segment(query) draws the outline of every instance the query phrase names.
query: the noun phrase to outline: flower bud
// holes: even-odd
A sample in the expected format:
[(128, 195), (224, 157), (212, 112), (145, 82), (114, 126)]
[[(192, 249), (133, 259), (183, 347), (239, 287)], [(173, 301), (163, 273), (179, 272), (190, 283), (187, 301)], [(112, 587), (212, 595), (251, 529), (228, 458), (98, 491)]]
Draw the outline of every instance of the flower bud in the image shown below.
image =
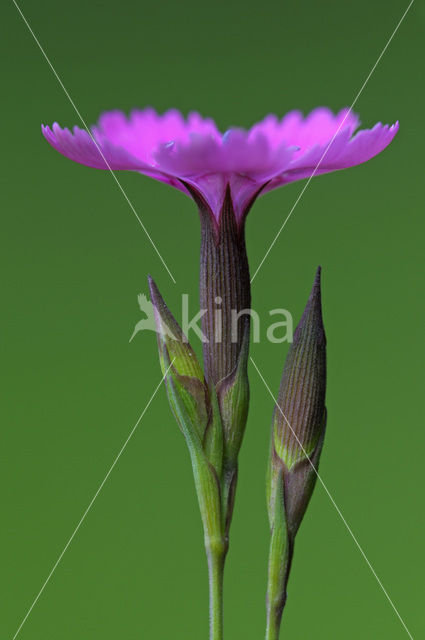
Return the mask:
[(274, 429), (274, 449), (288, 471), (292, 470), (298, 462), (304, 460), (313, 453), (323, 429), (323, 419), (325, 407), (326, 375), (326, 340), (323, 326), (321, 306), (320, 266), (317, 271), (313, 287), (302, 317), (296, 329), (293, 341), (286, 359), (273, 421)]
[(216, 398), (211, 406), (209, 392), (200, 365), (195, 354), (174, 317), (172, 316), (152, 278), (148, 278), (155, 319), (161, 367), (163, 372), (169, 401), (174, 415), (185, 437), (190, 454), (199, 504), (204, 527), (205, 538), (208, 543), (222, 540), (222, 527), (220, 485), (221, 464), (223, 448), (222, 426), (218, 419), (219, 412), (213, 408), (217, 406)]
[(294, 340), (287, 355), (272, 424), (271, 450), (267, 482), (268, 509), (272, 536), (270, 550), (267, 600), (269, 633), (279, 628), (281, 616), (286, 599), (286, 590), (294, 547), (294, 539), (311, 497), (317, 477), (317, 470), (325, 433), (326, 417), (325, 401), (326, 379), (326, 341), (322, 318), (320, 277), (321, 271), (319, 266), (309, 299), (294, 335)]
[(184, 432), (183, 426), (176, 414), (176, 393), (184, 406), (190, 417), (191, 428), (195, 429), (199, 437), (203, 438), (208, 422), (210, 413), (208, 388), (205, 382), (202, 370), (196, 355), (177, 322), (166, 305), (153, 279), (149, 276), (149, 286), (155, 321), (161, 368), (164, 375), (169, 370), (165, 378), (171, 406), (178, 422)]

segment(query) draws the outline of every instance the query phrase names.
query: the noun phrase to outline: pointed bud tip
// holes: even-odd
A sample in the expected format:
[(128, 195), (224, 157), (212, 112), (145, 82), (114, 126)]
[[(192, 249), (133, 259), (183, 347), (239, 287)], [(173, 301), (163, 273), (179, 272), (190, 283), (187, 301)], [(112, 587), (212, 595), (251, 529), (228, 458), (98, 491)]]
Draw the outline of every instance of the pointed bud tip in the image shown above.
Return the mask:
[(322, 269), (320, 265), (319, 265), (316, 270), (315, 276), (312, 287), (307, 305), (313, 301), (321, 300), (321, 273)]
[(148, 281), (159, 348), (163, 368), (167, 366), (170, 362), (173, 362), (173, 370), (180, 375), (196, 378), (204, 384), (204, 376), (202, 370), (195, 353), (177, 321), (167, 306), (152, 277), (148, 275)]
[(274, 414), (275, 436), (274, 446), (277, 454), (289, 470), (299, 461), (312, 453), (322, 431), (322, 421), (324, 409), (326, 386), (326, 340), (322, 318), (320, 280), (321, 271), (320, 266), (316, 272), (314, 283), (302, 316), (294, 334), (294, 339), (286, 359), (279, 392), (278, 406)]
[(152, 277), (148, 274), (148, 282), (150, 297), (154, 315), (158, 338), (168, 343), (167, 337), (170, 339), (180, 341), (187, 342), (179, 325), (167, 306), (155, 282)]
[(312, 288), (307, 306), (309, 305), (313, 308), (314, 307), (320, 321), (321, 326), (323, 330), (322, 312), (321, 295), (321, 273), (322, 269), (320, 265), (317, 268)]
[(164, 302), (157, 286), (154, 280), (150, 274), (149, 273), (147, 277), (148, 283), (148, 285), (150, 296), (151, 301), (154, 307), (157, 307), (159, 301), (161, 303), (165, 303)]
[(160, 295), (159, 290), (154, 280), (150, 274), (149, 273), (147, 277), (148, 283), (148, 285), (151, 297), (153, 303), (154, 305), (154, 300), (162, 300), (162, 296)]
[(321, 273), (322, 269), (320, 265), (317, 268), (312, 288), (306, 305), (301, 318), (294, 333), (294, 341), (297, 341), (301, 333), (305, 328), (309, 328), (314, 331), (319, 338), (325, 339), (325, 335), (322, 315), (321, 292)]

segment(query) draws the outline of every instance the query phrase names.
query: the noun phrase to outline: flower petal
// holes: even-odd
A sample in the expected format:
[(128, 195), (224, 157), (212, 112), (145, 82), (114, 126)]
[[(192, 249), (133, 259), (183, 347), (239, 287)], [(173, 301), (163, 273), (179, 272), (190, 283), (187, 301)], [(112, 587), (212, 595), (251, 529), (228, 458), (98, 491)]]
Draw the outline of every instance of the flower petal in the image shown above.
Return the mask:
[(47, 126), (42, 125), (42, 132), (47, 141), (58, 151), (63, 155), (77, 162), (94, 168), (103, 169), (115, 169), (140, 170), (143, 168), (141, 162), (124, 149), (116, 146), (108, 140), (99, 141), (89, 135), (87, 131), (75, 126), (72, 133), (67, 127), (63, 129), (55, 122), (51, 128)]
[(334, 115), (328, 108), (319, 107), (305, 117), (298, 111), (290, 112), (280, 120), (271, 114), (247, 131), (234, 127), (222, 135), (213, 121), (193, 111), (186, 119), (179, 111), (173, 109), (159, 115), (153, 108), (133, 111), (128, 117), (120, 111), (111, 111), (103, 114), (91, 134), (77, 127), (71, 132), (55, 123), (52, 128), (42, 126), (43, 134), (49, 143), (61, 153), (77, 162), (100, 169), (135, 170), (185, 191), (185, 183), (197, 189), (217, 216), (221, 208), (226, 190), (230, 184), (236, 215), (241, 217), (255, 193), (267, 191), (288, 182), (352, 166), (364, 162), (380, 152), (391, 142), (398, 129), (398, 124), (391, 127), (378, 123), (373, 129), (362, 131), (352, 137), (359, 124), (359, 118), (347, 108)]
[(164, 144), (155, 153), (156, 164), (163, 172), (177, 177), (191, 184), (200, 192), (214, 212), (220, 212), (226, 188), (230, 184), (235, 211), (238, 218), (242, 215), (247, 203), (258, 190), (272, 178), (286, 170), (290, 165), (294, 150), (283, 145), (273, 148), (265, 134), (261, 132), (255, 133), (238, 129), (231, 129), (218, 139), (212, 136), (192, 134), (188, 143)]
[(355, 136), (351, 138), (349, 128), (344, 128), (333, 138), (326, 143), (315, 146), (303, 154), (296, 154), (289, 167), (282, 175), (277, 177), (266, 187), (266, 191), (270, 190), (288, 182), (354, 166), (365, 162), (378, 154), (389, 145), (397, 133), (399, 127), (398, 122), (393, 125), (376, 124), (372, 129), (359, 131)]
[(127, 150), (130, 154), (148, 164), (154, 164), (154, 152), (162, 145), (173, 143), (188, 143), (192, 135), (197, 135), (201, 137), (210, 137), (219, 139), (220, 135), (212, 119), (204, 119), (197, 113), (190, 113), (186, 120), (180, 112), (174, 109), (168, 111), (163, 114), (158, 114), (152, 107), (142, 110), (133, 110), (129, 117), (119, 111), (105, 112), (100, 118), (98, 126), (93, 129), (98, 140), (108, 140), (114, 144)]
[(329, 108), (319, 107), (314, 110), (304, 118), (300, 111), (292, 111), (287, 114), (279, 121), (276, 116), (270, 115), (251, 129), (251, 135), (260, 132), (266, 135), (271, 145), (278, 146), (284, 143), (288, 146), (296, 146), (301, 153), (318, 144), (323, 144), (329, 141), (340, 128), (348, 128), (351, 135), (359, 125), (359, 117), (346, 107), (335, 115)]

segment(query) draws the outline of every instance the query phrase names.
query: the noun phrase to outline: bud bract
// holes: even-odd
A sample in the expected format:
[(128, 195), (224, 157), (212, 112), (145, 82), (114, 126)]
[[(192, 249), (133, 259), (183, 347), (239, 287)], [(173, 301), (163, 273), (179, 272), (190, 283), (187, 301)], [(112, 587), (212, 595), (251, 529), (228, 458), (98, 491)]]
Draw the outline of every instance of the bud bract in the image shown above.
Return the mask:
[(286, 359), (278, 397), (273, 416), (270, 457), (267, 481), (267, 499), (272, 538), (270, 548), (267, 600), (269, 637), (276, 636), (286, 599), (286, 590), (292, 558), (295, 537), (311, 497), (317, 477), (317, 470), (325, 433), (326, 419), (325, 399), (326, 383), (326, 340), (322, 320), (320, 273), (320, 266), (317, 271), (313, 287), (301, 319), (294, 334), (294, 339)]

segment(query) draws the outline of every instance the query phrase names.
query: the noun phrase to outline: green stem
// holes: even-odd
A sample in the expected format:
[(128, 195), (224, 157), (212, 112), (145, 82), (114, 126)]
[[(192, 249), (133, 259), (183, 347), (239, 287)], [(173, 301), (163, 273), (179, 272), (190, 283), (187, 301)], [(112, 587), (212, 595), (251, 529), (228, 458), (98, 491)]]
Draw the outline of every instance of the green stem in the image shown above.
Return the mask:
[(267, 617), (266, 640), (278, 640), (282, 616), (287, 596), (286, 592), (293, 554), (293, 542), (286, 532), (283, 527), (277, 527), (273, 530), (270, 548), (269, 566), (267, 592)]
[(213, 547), (207, 548), (207, 552), (209, 575), (209, 604), (210, 626), (210, 640), (223, 640), (223, 579), (225, 556), (225, 546), (220, 544)]
[(268, 496), (272, 511), (270, 515), (271, 525), (271, 534), (268, 569), (267, 598), (267, 617), (266, 640), (278, 640), (283, 610), (286, 602), (286, 592), (293, 554), (294, 538), (287, 527), (284, 497), (284, 479), (279, 467), (274, 467), (271, 460), (271, 467), (268, 482), (269, 492)]
[(277, 620), (275, 616), (272, 616), (271, 618), (267, 620), (266, 639), (267, 640), (278, 640), (279, 636), (280, 624)]

